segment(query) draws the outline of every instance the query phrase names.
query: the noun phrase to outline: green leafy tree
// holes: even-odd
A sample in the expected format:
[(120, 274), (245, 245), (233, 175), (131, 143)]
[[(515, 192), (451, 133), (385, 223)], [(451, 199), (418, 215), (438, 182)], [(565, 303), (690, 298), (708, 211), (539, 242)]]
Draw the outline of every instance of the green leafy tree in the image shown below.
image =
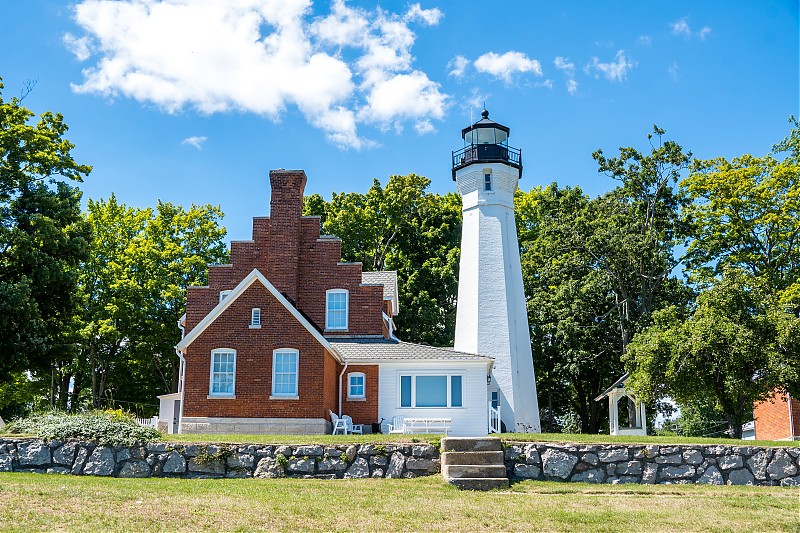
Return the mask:
[(8, 379), (13, 374), (26, 370), (35, 378), (50, 380), (52, 367), (74, 357), (76, 347), (70, 331), (78, 309), (75, 297), (79, 262), (85, 258), (89, 232), (80, 215), (80, 190), (67, 184), (67, 180), (80, 182), (91, 171), (91, 167), (77, 163), (70, 152), (75, 146), (64, 137), (68, 129), (61, 114), (45, 112), (35, 124), (29, 123), (33, 113), (16, 98), (2, 100), (3, 85), (0, 81), (0, 331), (0, 352), (0, 380)]

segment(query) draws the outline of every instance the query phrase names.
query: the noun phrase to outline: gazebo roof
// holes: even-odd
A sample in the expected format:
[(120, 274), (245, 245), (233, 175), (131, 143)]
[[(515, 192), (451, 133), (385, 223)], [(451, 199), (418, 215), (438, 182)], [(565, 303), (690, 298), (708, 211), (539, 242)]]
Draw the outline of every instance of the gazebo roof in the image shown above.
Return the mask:
[(613, 390), (621, 385), (624, 385), (626, 381), (630, 378), (630, 373), (626, 372), (623, 376), (616, 381), (609, 387), (597, 397), (593, 401), (600, 401), (605, 397)]

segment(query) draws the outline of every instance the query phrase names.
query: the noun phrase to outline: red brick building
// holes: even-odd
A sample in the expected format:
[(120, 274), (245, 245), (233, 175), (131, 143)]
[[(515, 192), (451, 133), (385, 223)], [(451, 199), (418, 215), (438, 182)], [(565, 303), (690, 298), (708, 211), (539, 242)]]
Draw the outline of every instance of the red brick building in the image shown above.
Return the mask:
[(230, 265), (209, 265), (207, 287), (189, 287), (186, 313), (180, 324), (185, 336), (175, 348), (181, 360), (180, 392), (162, 397), (161, 420), (175, 420), (169, 430), (191, 433), (321, 433), (330, 431), (330, 412), (350, 415), (356, 423), (367, 424), (399, 415), (447, 418), (455, 435), (487, 432), (487, 377), (494, 361), (489, 357), (401, 342), (393, 336), (393, 318), (399, 311), (396, 272), (363, 272), (361, 263), (341, 263), (341, 239), (320, 235), (320, 217), (301, 217), (306, 174), (301, 170), (270, 171), (271, 195), (270, 216), (253, 218), (253, 240), (231, 242)]
[(755, 438), (759, 440), (800, 440), (800, 401), (786, 394), (776, 394), (769, 400), (756, 404), (754, 408), (755, 430)]

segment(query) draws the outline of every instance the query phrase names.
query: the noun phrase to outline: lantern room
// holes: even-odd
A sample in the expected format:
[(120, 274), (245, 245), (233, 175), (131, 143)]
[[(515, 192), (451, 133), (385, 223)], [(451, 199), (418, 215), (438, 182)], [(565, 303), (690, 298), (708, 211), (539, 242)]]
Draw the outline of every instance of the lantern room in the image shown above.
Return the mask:
[(520, 179), (522, 175), (522, 158), (520, 149), (513, 148), (508, 145), (508, 140), (510, 132), (509, 128), (489, 119), (489, 112), (484, 109), (481, 114), (482, 118), (478, 121), (462, 130), (464, 145), (460, 150), (452, 152), (452, 175), (455, 180), (457, 170), (474, 163), (499, 162), (508, 164), (518, 169)]

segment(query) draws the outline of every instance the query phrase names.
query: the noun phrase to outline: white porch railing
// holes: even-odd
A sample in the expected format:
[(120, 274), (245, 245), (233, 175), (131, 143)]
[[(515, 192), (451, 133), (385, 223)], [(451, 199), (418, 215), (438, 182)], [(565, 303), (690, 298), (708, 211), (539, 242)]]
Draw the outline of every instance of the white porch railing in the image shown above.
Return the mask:
[(138, 424), (142, 426), (149, 427), (158, 428), (158, 416), (154, 416), (150, 418), (135, 418), (135, 420)]
[(491, 401), (488, 404), (488, 433), (501, 433), (501, 424), (500, 405), (495, 408), (491, 405)]

